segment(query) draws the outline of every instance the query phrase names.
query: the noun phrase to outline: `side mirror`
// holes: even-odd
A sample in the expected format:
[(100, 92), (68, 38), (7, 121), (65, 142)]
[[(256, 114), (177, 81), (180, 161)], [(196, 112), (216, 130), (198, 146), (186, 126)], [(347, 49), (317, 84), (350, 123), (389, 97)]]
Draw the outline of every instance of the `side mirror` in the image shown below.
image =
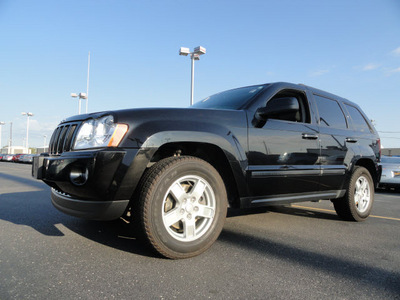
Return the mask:
[(252, 124), (259, 128), (261, 123), (265, 122), (268, 118), (272, 118), (284, 115), (294, 114), (299, 111), (299, 104), (298, 100), (294, 97), (284, 97), (280, 98), (275, 98), (270, 100), (265, 107), (258, 108), (256, 112)]
[(294, 97), (285, 97), (281, 98), (277, 98), (270, 100), (267, 104), (266, 108), (267, 114), (266, 112), (266, 117), (272, 117), (278, 115), (295, 113), (300, 110), (299, 109), (299, 104), (298, 100)]

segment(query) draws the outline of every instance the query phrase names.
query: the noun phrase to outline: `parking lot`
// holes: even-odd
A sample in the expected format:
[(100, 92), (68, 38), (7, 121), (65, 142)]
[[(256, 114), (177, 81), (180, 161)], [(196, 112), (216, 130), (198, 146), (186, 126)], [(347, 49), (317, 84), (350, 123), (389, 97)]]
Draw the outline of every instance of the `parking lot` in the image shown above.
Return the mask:
[(195, 258), (175, 261), (157, 257), (138, 241), (130, 224), (121, 219), (110, 222), (87, 221), (65, 215), (57, 211), (51, 204), (49, 186), (30, 177), (30, 165), (0, 162), (0, 299), (187, 299), (323, 299), (400, 299), (400, 194), (393, 192), (380, 192), (376, 194), (373, 215), (364, 222), (358, 223), (341, 221), (336, 215), (330, 202), (312, 203), (308, 202), (243, 212), (231, 211), (218, 241), (205, 253)]

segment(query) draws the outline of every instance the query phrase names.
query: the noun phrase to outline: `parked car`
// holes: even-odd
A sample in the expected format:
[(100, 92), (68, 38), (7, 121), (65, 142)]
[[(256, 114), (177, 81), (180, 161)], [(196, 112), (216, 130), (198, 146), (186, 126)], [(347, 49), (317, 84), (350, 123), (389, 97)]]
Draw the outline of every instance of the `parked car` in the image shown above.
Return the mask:
[(14, 162), (20, 162), (20, 158), (25, 154), (14, 154), (12, 160)]
[(24, 155), (21, 157), (20, 156), (19, 162), (23, 163), (27, 163), (32, 164), (33, 158), (34, 157), (39, 155), (33, 154), (26, 154)]
[(3, 157), (4, 162), (5, 161), (12, 162), (13, 160), (14, 155), (12, 154), (7, 154), (7, 155)]
[(53, 205), (64, 213), (88, 219), (107, 220), (133, 216), (132, 220), (150, 245), (161, 255), (174, 259), (195, 256), (209, 248), (218, 237), (223, 227), (228, 207), (245, 208), (304, 201), (331, 200), (338, 215), (345, 220), (363, 221), (370, 215), (374, 199), (374, 189), (379, 182), (380, 170), (377, 163), (380, 158), (380, 139), (369, 119), (355, 103), (329, 93), (303, 85), (284, 83), (274, 83), (245, 87), (227, 91), (208, 97), (189, 108), (175, 109), (171, 108), (133, 109), (95, 113), (71, 117), (61, 122), (52, 135), (48, 153), (34, 158), (32, 171), (34, 176), (52, 187), (51, 196)]
[(400, 188), (400, 157), (396, 157), (382, 156), (380, 164), (382, 168), (382, 173), (379, 185), (380, 188), (393, 188), (399, 190)]

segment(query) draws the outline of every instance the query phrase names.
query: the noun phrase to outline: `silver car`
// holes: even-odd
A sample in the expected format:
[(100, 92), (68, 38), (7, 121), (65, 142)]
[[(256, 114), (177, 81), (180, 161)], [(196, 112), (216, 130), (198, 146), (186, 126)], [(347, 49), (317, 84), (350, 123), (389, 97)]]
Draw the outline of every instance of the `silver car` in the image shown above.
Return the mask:
[(27, 163), (32, 164), (33, 158), (34, 156), (38, 156), (39, 155), (31, 154), (26, 154), (24, 155), (20, 158), (20, 162), (25, 163)]
[(12, 154), (8, 154), (3, 157), (3, 161), (9, 161), (10, 162), (11, 161), (12, 163), (14, 155)]
[(381, 160), (382, 172), (381, 179), (379, 185), (380, 188), (394, 188), (399, 189), (400, 187), (400, 157), (396, 157), (382, 156)]

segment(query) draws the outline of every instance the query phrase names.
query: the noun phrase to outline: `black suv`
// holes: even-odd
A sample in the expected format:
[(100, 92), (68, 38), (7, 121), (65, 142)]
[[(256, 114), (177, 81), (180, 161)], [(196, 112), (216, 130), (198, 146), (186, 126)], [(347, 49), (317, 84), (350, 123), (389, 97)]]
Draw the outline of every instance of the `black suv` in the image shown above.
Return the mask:
[(239, 88), (215, 94), (186, 109), (135, 109), (104, 112), (74, 116), (60, 123), (50, 139), (49, 153), (34, 158), (33, 176), (51, 186), (51, 199), (55, 207), (64, 213), (88, 219), (109, 220), (129, 215), (145, 238), (158, 253), (170, 258), (185, 258), (200, 254), (213, 244), (222, 230), (228, 207), (243, 208), (306, 201), (331, 200), (338, 215), (345, 220), (362, 221), (370, 214), (374, 198), (374, 190), (380, 178), (380, 170), (377, 163), (380, 158), (380, 140), (372, 124), (357, 105), (343, 98), (306, 86), (287, 83), (272, 83)]

